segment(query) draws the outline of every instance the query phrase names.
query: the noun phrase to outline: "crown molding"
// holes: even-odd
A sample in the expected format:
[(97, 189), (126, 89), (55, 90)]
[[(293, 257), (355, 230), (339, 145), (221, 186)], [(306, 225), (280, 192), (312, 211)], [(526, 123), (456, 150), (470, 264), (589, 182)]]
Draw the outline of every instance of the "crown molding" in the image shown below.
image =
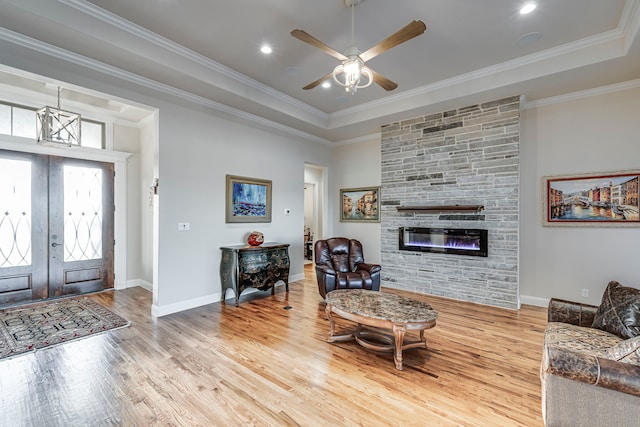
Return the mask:
[(541, 99), (539, 100), (527, 101), (522, 104), (522, 109), (524, 110), (543, 107), (556, 104), (603, 95), (640, 88), (640, 79), (637, 79), (624, 82), (585, 90), (557, 96)]
[(41, 53), (59, 59), (96, 71), (163, 93), (167, 94), (243, 119), (307, 140), (324, 144), (331, 145), (329, 140), (314, 135), (276, 122), (212, 100), (136, 74), (72, 52), (0, 27), (0, 39)]
[(627, 0), (617, 28), (625, 34), (625, 51), (628, 52), (633, 42), (635, 36), (640, 29), (640, 0)]
[[(464, 84), (500, 73), (515, 71), (527, 67), (531, 67), (537, 63), (554, 59), (564, 55), (580, 52), (585, 49), (629, 38), (620, 28), (585, 38), (537, 53), (532, 54), (449, 78), (411, 90), (388, 96), (384, 98), (338, 111), (329, 115), (329, 121), (344, 117), (372, 109), (384, 107), (394, 102), (403, 102), (417, 96), (425, 95), (439, 90), (446, 89), (459, 85)], [(620, 51), (620, 56), (627, 53)]]
[(380, 141), (381, 137), (381, 133), (377, 131), (377, 133), (366, 135), (361, 136), (349, 139), (342, 140), (335, 143), (334, 146), (341, 146), (359, 143), (366, 142), (376, 141)]
[(78, 11), (119, 29), (190, 61), (222, 75), (270, 96), (297, 109), (305, 111), (325, 121), (328, 119), (328, 114), (320, 110), (261, 83), (249, 77), (211, 59), (189, 49), (184, 46), (157, 34), (84, 0), (57, 0), (61, 3), (73, 8)]
[(551, 49), (525, 56), (439, 81), (432, 84), (385, 97), (381, 99), (351, 107), (329, 114), (276, 90), (217, 62), (99, 7), (83, 0), (58, 0), (59, 2), (175, 54), (259, 91), (295, 108), (308, 112), (328, 124), (326, 129), (332, 129), (331, 122), (337, 119), (402, 102), (440, 90), (446, 89), (504, 72), (513, 72), (523, 68), (530, 67), (538, 63), (606, 44), (622, 40), (624, 48), (618, 55), (622, 56), (627, 53), (640, 26), (640, 0), (627, 0), (616, 29), (568, 43)]

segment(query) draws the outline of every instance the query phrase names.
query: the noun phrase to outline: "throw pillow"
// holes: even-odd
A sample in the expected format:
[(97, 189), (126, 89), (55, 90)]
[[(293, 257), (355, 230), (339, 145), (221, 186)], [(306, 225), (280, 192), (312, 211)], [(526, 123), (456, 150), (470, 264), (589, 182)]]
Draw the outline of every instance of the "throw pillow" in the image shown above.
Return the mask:
[(633, 338), (624, 340), (612, 346), (604, 352), (603, 356), (609, 359), (632, 364), (640, 365), (640, 336)]
[(610, 281), (603, 295), (602, 301), (597, 311), (593, 322), (592, 327), (606, 331), (625, 339), (640, 336), (640, 290), (630, 287), (626, 287), (615, 281)]

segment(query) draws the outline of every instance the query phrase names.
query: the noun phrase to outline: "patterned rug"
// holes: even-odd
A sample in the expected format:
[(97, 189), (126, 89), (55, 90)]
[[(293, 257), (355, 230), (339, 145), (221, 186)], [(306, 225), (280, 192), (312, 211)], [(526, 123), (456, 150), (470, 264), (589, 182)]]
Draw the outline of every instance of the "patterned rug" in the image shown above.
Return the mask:
[(0, 360), (35, 351), (39, 349), (83, 338), (92, 335), (129, 326), (130, 322), (113, 313), (101, 305), (88, 298), (67, 298), (54, 301), (4, 309), (0, 311)]

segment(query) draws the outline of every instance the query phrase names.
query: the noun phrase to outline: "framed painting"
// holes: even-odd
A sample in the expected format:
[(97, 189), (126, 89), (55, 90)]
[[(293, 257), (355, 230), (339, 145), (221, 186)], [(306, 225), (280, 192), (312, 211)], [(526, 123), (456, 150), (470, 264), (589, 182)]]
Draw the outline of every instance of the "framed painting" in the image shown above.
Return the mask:
[(341, 212), (340, 221), (345, 222), (380, 222), (380, 187), (365, 187), (361, 188), (340, 189), (340, 200)]
[(640, 172), (636, 171), (623, 172), (587, 174), (583, 175), (544, 177), (543, 182), (544, 192), (544, 225), (555, 226), (636, 226), (640, 225), (639, 214), (638, 183), (640, 176)]
[(272, 182), (267, 180), (230, 175), (226, 175), (226, 223), (252, 223), (271, 222), (271, 200)]

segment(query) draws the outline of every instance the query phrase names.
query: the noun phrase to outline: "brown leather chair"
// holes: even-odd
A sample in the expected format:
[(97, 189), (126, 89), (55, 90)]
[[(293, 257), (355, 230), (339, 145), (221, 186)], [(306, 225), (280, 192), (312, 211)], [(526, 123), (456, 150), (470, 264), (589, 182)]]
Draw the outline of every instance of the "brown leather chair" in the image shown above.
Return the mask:
[(368, 264), (364, 262), (362, 244), (357, 240), (340, 237), (316, 241), (314, 246), (315, 258), (315, 266), (319, 292), (323, 299), (328, 292), (338, 289), (363, 289), (379, 291), (380, 287), (380, 274), (381, 266), (376, 264)]

